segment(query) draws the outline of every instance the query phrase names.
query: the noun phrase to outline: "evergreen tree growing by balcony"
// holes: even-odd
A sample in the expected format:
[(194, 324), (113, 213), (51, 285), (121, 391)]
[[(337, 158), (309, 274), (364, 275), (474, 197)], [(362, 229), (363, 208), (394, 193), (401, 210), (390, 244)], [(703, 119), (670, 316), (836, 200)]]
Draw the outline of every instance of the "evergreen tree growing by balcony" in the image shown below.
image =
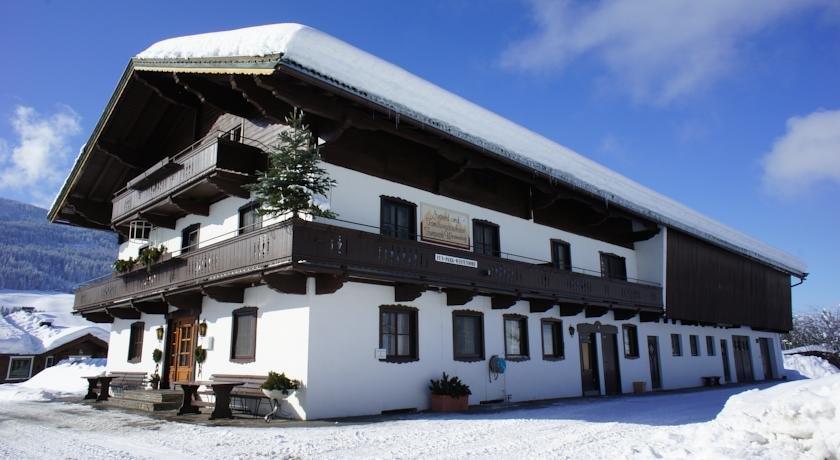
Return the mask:
[(300, 214), (331, 218), (336, 217), (336, 213), (321, 208), (312, 199), (317, 196), (324, 196), (336, 183), (319, 164), (320, 155), (317, 143), (308, 127), (304, 122), (304, 113), (296, 108), (285, 120), (288, 127), (278, 135), (277, 142), (266, 154), (268, 158), (268, 166), (265, 172), (261, 172), (256, 183), (247, 188), (255, 193), (256, 200), (259, 204), (259, 214), (276, 216), (290, 213), (296, 218)]

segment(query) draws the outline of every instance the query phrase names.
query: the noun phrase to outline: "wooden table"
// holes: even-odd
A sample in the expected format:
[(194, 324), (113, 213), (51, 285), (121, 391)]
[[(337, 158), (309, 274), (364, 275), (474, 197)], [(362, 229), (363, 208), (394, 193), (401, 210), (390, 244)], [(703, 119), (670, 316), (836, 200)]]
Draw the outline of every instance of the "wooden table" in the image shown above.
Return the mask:
[[(115, 377), (109, 376), (87, 376), (83, 377), (88, 381), (88, 392), (83, 399), (96, 399), (96, 401), (107, 401), (109, 397), (110, 383)], [(99, 383), (99, 392), (98, 397), (94, 390)]]
[(215, 396), (215, 400), (214, 409), (210, 416), (210, 420), (224, 418), (232, 419), (233, 417), (230, 407), (230, 396), (234, 387), (244, 385), (244, 382), (237, 382), (227, 381), (223, 382), (211, 381), (176, 381), (173, 385), (180, 385), (184, 394), (182, 405), (179, 409), (178, 415), (189, 414), (196, 414), (200, 413), (199, 407), (192, 404), (197, 397), (198, 386), (207, 386), (211, 387)]

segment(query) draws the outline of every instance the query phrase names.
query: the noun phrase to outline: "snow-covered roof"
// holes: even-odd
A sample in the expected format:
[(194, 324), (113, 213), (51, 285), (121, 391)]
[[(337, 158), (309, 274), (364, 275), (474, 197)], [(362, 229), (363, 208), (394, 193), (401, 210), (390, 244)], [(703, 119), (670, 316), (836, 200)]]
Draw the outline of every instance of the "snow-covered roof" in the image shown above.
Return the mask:
[(228, 59), (242, 63), (249, 57), (277, 57), (273, 64), (293, 67), (325, 82), (354, 93), (404, 116), (436, 128), (526, 166), (541, 171), (570, 185), (587, 191), (648, 218), (798, 275), (806, 274), (807, 266), (798, 258), (720, 223), (669, 198), (635, 182), (563, 146), (443, 89), (394, 65), (320, 31), (298, 24), (276, 24), (174, 38), (158, 42), (136, 56), (135, 63), (139, 68), (161, 66), (163, 61), (185, 61), (197, 63), (211, 59)]
[[(104, 328), (97, 326), (81, 317), (72, 315), (73, 295), (63, 294), (46, 295), (11, 293), (0, 293), (0, 306), (17, 311), (4, 315), (0, 315), (0, 354), (41, 354), (89, 334), (106, 342), (109, 340), (109, 332)], [(17, 307), (35, 307), (34, 311), (30, 311), (16, 308)]]

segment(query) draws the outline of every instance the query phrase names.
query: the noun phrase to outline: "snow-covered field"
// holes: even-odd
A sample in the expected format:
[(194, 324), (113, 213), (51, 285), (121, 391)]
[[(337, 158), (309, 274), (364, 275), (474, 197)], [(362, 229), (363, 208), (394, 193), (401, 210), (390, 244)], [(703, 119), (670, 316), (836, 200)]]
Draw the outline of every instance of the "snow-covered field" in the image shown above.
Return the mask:
[[(780, 384), (760, 384), (753, 387), (730, 387), (710, 390), (597, 399), (578, 399), (543, 405), (457, 415), (419, 414), (369, 423), (283, 428), (281, 423), (251, 427), (215, 427), (169, 422), (116, 411), (101, 411), (88, 406), (64, 402), (0, 401), (0, 458), (208, 458), (412, 458), (421, 457), (444, 458), (769, 458), (781, 459), (808, 458), (840, 458), (840, 373), (817, 379), (806, 379)], [(42, 372), (43, 382), (53, 382), (58, 378), (71, 379), (94, 370), (64, 365)], [(0, 392), (23, 391), (20, 385), (0, 385)]]

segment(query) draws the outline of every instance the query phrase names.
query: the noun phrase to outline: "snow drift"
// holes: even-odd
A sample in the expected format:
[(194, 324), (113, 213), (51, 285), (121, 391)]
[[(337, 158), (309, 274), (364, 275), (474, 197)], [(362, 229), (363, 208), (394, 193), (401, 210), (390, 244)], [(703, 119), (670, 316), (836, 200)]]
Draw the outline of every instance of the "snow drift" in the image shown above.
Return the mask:
[(814, 379), (840, 373), (840, 370), (824, 359), (817, 356), (809, 356), (796, 354), (788, 355), (784, 355), (784, 367), (788, 370), (794, 371), (803, 377)]
[(25, 382), (14, 384), (6, 384), (0, 385), (0, 401), (17, 401), (21, 400), (32, 401), (49, 401), (60, 397), (83, 396), (87, 390), (87, 382), (83, 377), (93, 375), (98, 375), (105, 372), (106, 360), (89, 358), (75, 361), (65, 360), (49, 368), (45, 369)]

